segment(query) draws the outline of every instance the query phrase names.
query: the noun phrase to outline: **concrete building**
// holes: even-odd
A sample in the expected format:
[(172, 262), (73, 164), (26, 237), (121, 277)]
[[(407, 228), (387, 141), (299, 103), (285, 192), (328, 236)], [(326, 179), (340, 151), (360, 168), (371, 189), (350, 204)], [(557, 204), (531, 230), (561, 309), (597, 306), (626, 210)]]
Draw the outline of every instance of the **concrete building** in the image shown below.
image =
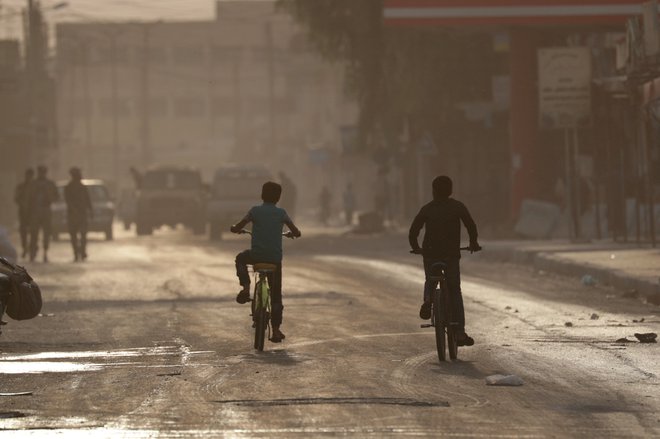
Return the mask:
[(12, 41), (2, 40), (0, 44), (0, 207), (0, 225), (13, 226), (16, 221), (16, 217), (13, 200), (13, 191), (16, 184), (21, 180), (24, 169), (27, 165), (28, 153), (27, 145), (29, 138), (27, 131), (28, 126), (27, 108), (25, 104), (22, 74), (23, 70), (22, 66), (18, 41)]
[(306, 46), (304, 32), (287, 14), (276, 12), (273, 1), (252, 2), (218, 2), (216, 21), (193, 22), (66, 23), (57, 25), (57, 57), (56, 68), (59, 105), (59, 170), (62, 175), (70, 165), (82, 165), (88, 175), (105, 179), (115, 187), (130, 186), (129, 167), (144, 168), (154, 163), (192, 165), (200, 168), (208, 180), (219, 163), (231, 161), (264, 162), (276, 170), (285, 169), (298, 181), (317, 171), (306, 166), (317, 149), (340, 151), (341, 145), (340, 127), (353, 123), (356, 116), (355, 106), (344, 99), (342, 68), (325, 63)]

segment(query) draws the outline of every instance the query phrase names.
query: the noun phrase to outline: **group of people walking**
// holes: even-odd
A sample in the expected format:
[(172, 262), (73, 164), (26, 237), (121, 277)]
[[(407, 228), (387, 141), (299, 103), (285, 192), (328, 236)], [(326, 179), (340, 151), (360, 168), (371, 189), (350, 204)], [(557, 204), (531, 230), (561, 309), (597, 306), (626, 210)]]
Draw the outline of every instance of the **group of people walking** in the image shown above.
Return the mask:
[[(43, 262), (48, 263), (48, 252), (52, 233), (52, 204), (60, 199), (60, 195), (54, 182), (48, 178), (48, 170), (46, 166), (38, 166), (36, 174), (32, 168), (26, 170), (24, 180), (16, 187), (14, 200), (18, 207), (19, 229), (22, 248), (22, 257), (34, 262), (37, 256), (39, 248), (39, 236), (41, 233), (43, 253)], [(71, 179), (64, 189), (64, 197), (67, 207), (67, 222), (74, 254), (74, 261), (82, 261), (87, 258), (86, 245), (86, 239), (88, 220), (92, 218), (93, 212), (91, 200), (88, 192), (82, 181), (82, 173), (79, 168), (74, 167), (69, 170)]]

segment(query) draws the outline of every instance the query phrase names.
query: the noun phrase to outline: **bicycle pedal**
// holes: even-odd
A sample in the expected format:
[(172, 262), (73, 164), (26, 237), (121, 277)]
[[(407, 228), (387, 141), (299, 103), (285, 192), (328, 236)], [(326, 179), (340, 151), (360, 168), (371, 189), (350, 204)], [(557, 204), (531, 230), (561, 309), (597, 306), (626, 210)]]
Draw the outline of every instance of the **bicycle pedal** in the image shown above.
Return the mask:
[(431, 324), (422, 324), (421, 323), (420, 328), (426, 328), (433, 327), (433, 325)]

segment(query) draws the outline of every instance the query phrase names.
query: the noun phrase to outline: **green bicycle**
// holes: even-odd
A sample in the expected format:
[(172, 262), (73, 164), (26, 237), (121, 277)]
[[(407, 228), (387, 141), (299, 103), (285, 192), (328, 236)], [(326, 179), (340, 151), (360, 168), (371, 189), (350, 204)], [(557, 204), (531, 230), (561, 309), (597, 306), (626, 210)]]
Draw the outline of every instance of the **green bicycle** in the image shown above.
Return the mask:
[[(270, 324), (271, 312), (271, 291), (268, 277), (277, 270), (277, 265), (269, 263), (253, 263), (253, 269), (255, 276), (255, 281), (254, 294), (251, 300), (253, 325), (255, 330), (254, 343), (254, 348), (259, 351), (263, 351), (266, 338), (266, 332), (268, 332), (268, 339), (271, 339), (271, 328)], [(250, 231), (244, 229), (239, 233), (251, 235)], [(284, 236), (293, 239), (291, 232), (282, 234)]]

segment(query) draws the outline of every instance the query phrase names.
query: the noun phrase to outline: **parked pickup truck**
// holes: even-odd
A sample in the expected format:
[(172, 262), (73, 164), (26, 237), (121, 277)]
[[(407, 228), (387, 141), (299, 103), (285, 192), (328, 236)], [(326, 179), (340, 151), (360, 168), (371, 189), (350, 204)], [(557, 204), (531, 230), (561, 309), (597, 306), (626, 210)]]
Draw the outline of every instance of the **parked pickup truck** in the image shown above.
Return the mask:
[(225, 165), (216, 170), (211, 188), (211, 196), (207, 208), (207, 216), (210, 227), (209, 235), (211, 240), (221, 240), (223, 232), (228, 232), (231, 225), (243, 218), (250, 208), (261, 203), (260, 197), (262, 184), (269, 180), (273, 177), (265, 166), (251, 166)]
[(198, 170), (183, 166), (157, 166), (148, 170), (142, 175), (136, 202), (136, 229), (137, 235), (146, 235), (163, 225), (175, 226), (180, 223), (193, 230), (196, 235), (205, 233), (207, 191), (202, 181), (201, 175)]

